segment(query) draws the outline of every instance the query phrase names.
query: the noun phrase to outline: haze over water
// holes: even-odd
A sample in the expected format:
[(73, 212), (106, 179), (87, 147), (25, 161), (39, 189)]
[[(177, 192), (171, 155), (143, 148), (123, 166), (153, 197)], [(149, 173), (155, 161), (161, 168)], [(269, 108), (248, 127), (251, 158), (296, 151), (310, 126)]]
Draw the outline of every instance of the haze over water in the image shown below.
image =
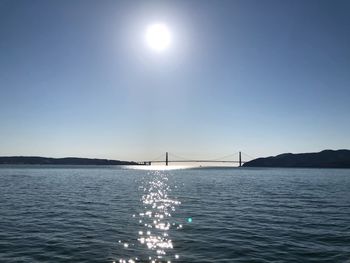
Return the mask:
[(111, 167), (0, 167), (0, 262), (120, 262), (198, 262), (346, 262), (350, 257), (349, 247), (350, 243), (350, 170), (330, 169), (240, 169), (216, 168), (152, 171)]

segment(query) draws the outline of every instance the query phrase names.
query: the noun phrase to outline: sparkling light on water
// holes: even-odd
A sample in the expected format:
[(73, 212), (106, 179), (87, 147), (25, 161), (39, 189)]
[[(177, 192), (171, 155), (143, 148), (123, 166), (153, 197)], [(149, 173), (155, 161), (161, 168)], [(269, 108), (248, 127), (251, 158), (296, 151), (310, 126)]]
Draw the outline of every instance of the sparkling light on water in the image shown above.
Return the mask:
[[(179, 260), (179, 255), (175, 254), (173, 241), (170, 234), (170, 229), (181, 229), (183, 226), (172, 221), (172, 214), (181, 203), (180, 201), (175, 198), (170, 196), (172, 190), (169, 182), (168, 173), (161, 171), (150, 171), (139, 190), (143, 192), (140, 200), (143, 208), (137, 215), (133, 214), (131, 217), (140, 225), (134, 240), (138, 242), (138, 244), (146, 249), (148, 257), (144, 258), (135, 256), (127, 259), (120, 259), (120, 263), (143, 262), (147, 261), (151, 263), (170, 262)], [(124, 242), (124, 249), (128, 249), (131, 244)]]

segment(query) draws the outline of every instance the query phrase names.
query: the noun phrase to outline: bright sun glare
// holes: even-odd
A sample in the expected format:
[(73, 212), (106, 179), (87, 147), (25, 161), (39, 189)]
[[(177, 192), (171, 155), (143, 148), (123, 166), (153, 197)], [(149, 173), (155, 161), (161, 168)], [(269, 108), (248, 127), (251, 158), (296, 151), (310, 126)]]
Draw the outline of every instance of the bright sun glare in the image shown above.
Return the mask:
[(165, 24), (161, 23), (160, 23), (149, 25), (146, 31), (146, 41), (149, 47), (153, 50), (157, 52), (161, 52), (167, 49), (169, 46), (171, 42), (171, 34), (168, 28)]

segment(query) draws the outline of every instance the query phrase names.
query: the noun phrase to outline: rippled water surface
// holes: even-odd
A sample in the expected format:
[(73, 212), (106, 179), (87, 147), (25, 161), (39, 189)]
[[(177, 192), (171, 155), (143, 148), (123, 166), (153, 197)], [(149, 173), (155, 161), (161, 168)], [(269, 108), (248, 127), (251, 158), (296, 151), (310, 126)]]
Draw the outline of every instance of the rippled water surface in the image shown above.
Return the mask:
[(227, 169), (219, 168), (152, 171), (111, 167), (17, 167), (0, 167), (0, 262), (195, 262), (350, 262), (350, 170), (323, 169)]

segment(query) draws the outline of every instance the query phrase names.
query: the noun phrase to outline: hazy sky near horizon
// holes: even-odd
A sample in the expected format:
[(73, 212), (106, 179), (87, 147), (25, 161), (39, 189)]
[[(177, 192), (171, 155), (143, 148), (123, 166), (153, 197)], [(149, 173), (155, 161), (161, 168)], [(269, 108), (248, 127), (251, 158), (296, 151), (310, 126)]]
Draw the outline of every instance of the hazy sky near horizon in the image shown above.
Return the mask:
[[(186, 156), (211, 158), (236, 152), (240, 150), (253, 156), (275, 155), (284, 152), (306, 152), (330, 149), (350, 148), (350, 1), (332, 0), (327, 1), (299, 0), (184, 1), (43, 1), (8, 1), (0, 0), (0, 155), (36, 155), (57, 157), (72, 156), (138, 160), (153, 158), (167, 151)], [(171, 48), (160, 54), (153, 52), (145, 45), (144, 36), (147, 26), (157, 21), (168, 25), (172, 35)]]

